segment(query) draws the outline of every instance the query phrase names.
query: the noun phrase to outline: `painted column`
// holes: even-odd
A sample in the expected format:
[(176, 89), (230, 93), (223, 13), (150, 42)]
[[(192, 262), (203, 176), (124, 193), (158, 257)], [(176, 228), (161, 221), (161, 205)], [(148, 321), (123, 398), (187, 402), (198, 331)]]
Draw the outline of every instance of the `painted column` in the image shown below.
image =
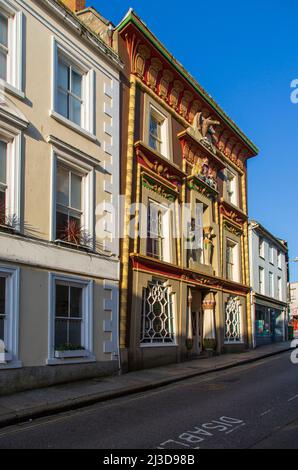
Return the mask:
[(188, 292), (189, 292), (188, 297), (188, 312), (187, 331), (187, 339), (188, 341), (192, 341), (193, 339), (192, 318), (192, 296), (191, 289), (189, 289)]
[(210, 339), (215, 340), (216, 338), (215, 327), (215, 311), (216, 303), (214, 298), (214, 294), (209, 294), (205, 299), (202, 304), (202, 308), (204, 313), (203, 322), (203, 339)]

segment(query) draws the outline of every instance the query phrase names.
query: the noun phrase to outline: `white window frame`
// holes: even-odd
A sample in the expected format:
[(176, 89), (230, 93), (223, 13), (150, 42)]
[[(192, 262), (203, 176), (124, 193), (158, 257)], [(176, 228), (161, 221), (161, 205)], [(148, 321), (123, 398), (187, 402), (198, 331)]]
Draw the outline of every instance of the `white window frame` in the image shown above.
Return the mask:
[[(160, 128), (160, 151), (156, 150), (159, 153), (166, 158), (169, 158), (169, 125), (167, 116), (164, 114), (153, 105), (150, 102), (149, 107), (149, 120), (148, 139), (150, 139), (150, 128), (151, 116), (153, 115), (155, 119), (159, 122)], [(149, 144), (150, 140), (148, 140), (148, 145), (150, 146)]]
[(91, 240), (87, 247), (93, 250), (95, 249), (95, 169), (94, 167), (54, 147), (52, 149), (51, 190), (52, 195), (51, 200), (50, 223), (51, 231), (50, 238), (53, 242), (57, 241), (56, 236), (56, 217), (57, 195), (57, 167), (59, 163), (82, 176), (82, 226), (90, 235)]
[(2, 14), (8, 18), (8, 44), (7, 67), (7, 79), (5, 80), (0, 79), (0, 87), (3, 86), (5, 90), (21, 98), (25, 97), (23, 86), (24, 53), (24, 46), (25, 42), (24, 38), (25, 34), (24, 27), (24, 14), (9, 0), (0, 0), (0, 10)]
[(272, 297), (273, 298), (275, 294), (274, 283), (274, 273), (270, 271), (269, 274), (269, 297)]
[(0, 369), (7, 368), (17, 368), (23, 366), (19, 360), (19, 306), (20, 272), (20, 268), (3, 265), (0, 265), (0, 276), (6, 277), (6, 311), (7, 315), (6, 320), (7, 321), (6, 330), (7, 341), (5, 341), (5, 348), (9, 352), (2, 357), (0, 352)]
[[(89, 64), (85, 62), (83, 58), (79, 56), (73, 51), (68, 49), (57, 41), (53, 36), (52, 41), (52, 98), (50, 114), (56, 120), (84, 136), (94, 141), (96, 140), (95, 131), (95, 84), (96, 74)], [(82, 73), (82, 115), (81, 113), (82, 123), (79, 125), (59, 114), (57, 105), (58, 93), (58, 62), (59, 54), (63, 55), (67, 61)]]
[(265, 258), (265, 241), (263, 237), (259, 237), (259, 243), (258, 247), (259, 257), (263, 258), (264, 260)]
[(6, 168), (7, 176), (6, 181), (7, 185), (6, 196), (6, 216), (9, 218), (13, 218), (15, 223), (13, 228), (17, 231), (21, 231), (21, 180), (22, 176), (21, 173), (22, 165), (23, 143), (23, 136), (21, 132), (10, 126), (2, 124), (0, 119), (0, 139), (7, 144), (7, 164)]
[(270, 264), (274, 265), (274, 248), (272, 244), (270, 242), (269, 247), (269, 260)]
[(278, 267), (281, 271), (282, 267), (282, 253), (279, 249), (277, 256), (278, 263)]
[[(59, 275), (55, 273), (49, 273), (48, 304), (48, 354), (47, 365), (66, 364), (81, 362), (94, 362), (95, 358), (93, 354), (93, 309), (94, 281), (70, 276)], [(82, 330), (82, 345), (85, 349), (82, 352), (82, 357), (78, 357), (70, 359), (59, 359), (55, 358), (55, 321), (56, 299), (56, 284), (59, 282), (82, 288), (83, 292)]]
[[(277, 281), (277, 285), (278, 293), (277, 291), (278, 296), (278, 300), (282, 301), (283, 299), (283, 295), (282, 282), (282, 278), (279, 276), (278, 275)], [(293, 300), (297, 300), (295, 299), (290, 299)]]
[[(161, 139), (163, 143), (160, 154), (164, 159), (171, 160), (172, 158), (172, 142), (171, 115), (150, 96), (146, 94), (145, 99), (145, 108), (143, 126), (143, 140), (146, 145), (151, 149), (149, 144), (150, 126), (150, 121), (151, 111), (161, 120), (163, 121), (161, 132)], [(152, 149), (152, 152), (156, 152), (156, 150)]]
[[(227, 265), (227, 259), (226, 262), (226, 275), (227, 279), (228, 279), (235, 282), (240, 282), (240, 248), (239, 243), (234, 240), (227, 238), (226, 241), (226, 250), (229, 244), (233, 251), (233, 269), (232, 278), (231, 280), (228, 276)], [(227, 254), (227, 249), (226, 252)]]
[(261, 266), (259, 266), (258, 273), (258, 289), (260, 294), (264, 295), (265, 293), (265, 269)]
[[(148, 202), (148, 211), (146, 225), (147, 225), (147, 229), (146, 233), (148, 238), (149, 230), (149, 218), (150, 204), (154, 204), (154, 205), (159, 207), (162, 212), (162, 216), (163, 246), (162, 245), (163, 254), (162, 259), (158, 258), (153, 258), (162, 261), (170, 263), (172, 259), (171, 240), (170, 234), (171, 218), (171, 211), (169, 207), (149, 197)], [(147, 246), (146, 248), (146, 255), (147, 253)]]

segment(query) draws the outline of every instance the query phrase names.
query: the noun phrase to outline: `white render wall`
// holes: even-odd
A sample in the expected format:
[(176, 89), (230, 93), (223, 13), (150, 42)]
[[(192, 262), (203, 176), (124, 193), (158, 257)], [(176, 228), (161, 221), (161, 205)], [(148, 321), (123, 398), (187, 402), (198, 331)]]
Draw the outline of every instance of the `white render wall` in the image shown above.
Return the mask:
[[(250, 266), (251, 285), (254, 292), (286, 303), (287, 301), (287, 272), (286, 257), (285, 253), (280, 250), (280, 245), (270, 240), (260, 233), (258, 228), (252, 228), (252, 223), (249, 226), (249, 244)], [(264, 268), (264, 291), (262, 294), (259, 290), (259, 267)], [(274, 295), (270, 297), (269, 276), (269, 272), (272, 272), (274, 277)], [(260, 237), (264, 239), (264, 258), (259, 256), (259, 239)], [(278, 298), (278, 277), (282, 278), (281, 285), (281, 298)], [(273, 247), (273, 263), (270, 262), (269, 251), (270, 243)], [(281, 270), (278, 266), (278, 251), (281, 251)]]

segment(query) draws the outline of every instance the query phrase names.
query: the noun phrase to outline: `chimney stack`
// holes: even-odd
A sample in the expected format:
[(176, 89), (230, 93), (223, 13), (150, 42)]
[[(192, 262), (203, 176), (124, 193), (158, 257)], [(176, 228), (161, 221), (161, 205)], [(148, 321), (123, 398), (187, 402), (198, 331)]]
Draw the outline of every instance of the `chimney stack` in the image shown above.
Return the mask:
[(74, 13), (85, 9), (86, 7), (86, 0), (62, 0), (63, 3)]

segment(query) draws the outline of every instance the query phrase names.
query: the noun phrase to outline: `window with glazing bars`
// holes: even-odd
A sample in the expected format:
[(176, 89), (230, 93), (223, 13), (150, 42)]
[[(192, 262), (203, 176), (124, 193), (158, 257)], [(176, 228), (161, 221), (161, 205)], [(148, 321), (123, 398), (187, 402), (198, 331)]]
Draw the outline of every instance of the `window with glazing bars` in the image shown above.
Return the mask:
[(82, 209), (82, 176), (61, 164), (57, 164), (57, 192), (56, 199), (57, 203), (56, 208), (56, 238), (59, 240), (63, 240), (68, 242), (77, 244), (81, 242), (81, 225), (83, 212)]
[(141, 344), (171, 344), (175, 343), (174, 328), (173, 303), (173, 294), (171, 294), (170, 289), (164, 281), (156, 280), (148, 283), (148, 287), (143, 290), (143, 305), (141, 331)]
[(0, 13), (0, 79), (7, 81), (8, 56), (9, 50), (8, 38), (9, 20), (3, 13), (2, 13)]
[(82, 96), (83, 84), (83, 76), (73, 65), (68, 62), (64, 56), (60, 54), (58, 57), (58, 79), (57, 102), (57, 109), (58, 113), (81, 127), (82, 124), (82, 116), (83, 100)]
[(157, 259), (163, 260), (164, 256), (164, 224), (165, 208), (156, 203), (150, 200), (148, 210), (148, 219), (147, 242), (147, 255), (153, 257)]
[(57, 284), (56, 287), (56, 298), (55, 321), (55, 349), (61, 350), (70, 348), (75, 349), (82, 349), (82, 333), (83, 311), (83, 288), (81, 288), (69, 285)]

